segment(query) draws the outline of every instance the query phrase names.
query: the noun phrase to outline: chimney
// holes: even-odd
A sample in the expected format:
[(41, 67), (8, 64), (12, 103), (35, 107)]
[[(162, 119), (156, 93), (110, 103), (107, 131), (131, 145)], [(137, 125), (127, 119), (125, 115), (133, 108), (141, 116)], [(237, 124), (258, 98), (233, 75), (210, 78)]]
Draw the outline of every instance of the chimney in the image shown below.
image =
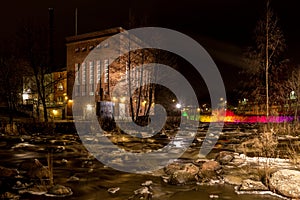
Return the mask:
[(76, 7), (75, 12), (75, 37), (78, 33), (78, 10)]
[(49, 70), (51, 73), (54, 69), (54, 50), (53, 43), (54, 27), (54, 10), (53, 8), (49, 8), (49, 34), (48, 32), (49, 36), (48, 35), (49, 42), (48, 40), (49, 44), (48, 43), (49, 51), (49, 55), (47, 56), (49, 56), (48, 60), (49, 58)]

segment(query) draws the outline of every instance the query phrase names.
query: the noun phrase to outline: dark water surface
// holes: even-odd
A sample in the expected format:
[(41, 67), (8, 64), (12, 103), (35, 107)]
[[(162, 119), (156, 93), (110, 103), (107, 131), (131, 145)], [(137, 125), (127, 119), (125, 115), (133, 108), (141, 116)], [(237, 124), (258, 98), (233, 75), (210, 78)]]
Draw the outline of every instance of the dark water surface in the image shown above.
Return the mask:
[[(92, 200), (126, 200), (133, 195), (135, 190), (141, 188), (141, 184), (148, 180), (154, 181), (152, 186), (154, 193), (153, 200), (203, 200), (215, 198), (219, 199), (246, 200), (254, 199), (259, 200), (271, 199), (275, 200), (280, 198), (267, 195), (239, 195), (234, 192), (234, 187), (229, 185), (199, 186), (195, 185), (179, 186), (175, 186), (164, 183), (159, 176), (135, 174), (120, 172), (105, 166), (90, 155), (82, 145), (78, 136), (71, 134), (60, 134), (49, 136), (41, 135), (36, 135), (20, 139), (16, 137), (12, 137), (0, 136), (0, 148), (1, 166), (12, 168), (17, 168), (21, 162), (31, 159), (37, 158), (45, 165), (47, 165), (46, 158), (49, 145), (55, 149), (53, 153), (54, 171), (54, 182), (71, 188), (73, 192), (73, 196), (63, 197), (50, 197), (27, 194), (23, 194), (20, 199), (47, 200), (47, 199)], [(115, 194), (110, 194), (107, 190), (113, 187), (118, 187), (121, 189)], [(68, 181), (72, 175), (80, 179), (76, 181)], [(20, 147), (15, 145), (26, 143), (31, 145)]]

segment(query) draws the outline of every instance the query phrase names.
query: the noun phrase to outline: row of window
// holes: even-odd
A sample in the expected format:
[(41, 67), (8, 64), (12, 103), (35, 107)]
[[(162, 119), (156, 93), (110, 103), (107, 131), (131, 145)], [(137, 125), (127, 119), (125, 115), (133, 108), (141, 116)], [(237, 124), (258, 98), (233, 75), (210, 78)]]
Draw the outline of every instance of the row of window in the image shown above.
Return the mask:
[[(88, 50), (92, 50), (95, 48), (93, 47), (95, 46), (91, 45), (87, 47), (75, 48), (74, 52), (75, 51), (77, 53), (81, 51), (82, 52), (86, 51), (88, 48)], [(100, 49), (101, 47), (106, 48), (109, 46), (108, 43), (103, 43), (105, 44), (98, 44), (96, 47), (96, 49)]]
[[(87, 91), (89, 88), (89, 95), (94, 95), (95, 85), (96, 84), (100, 83), (101, 79), (101, 74), (103, 70), (104, 79), (104, 83), (108, 83), (109, 79), (109, 61), (110, 60), (106, 59), (101, 64), (101, 60), (92, 61), (80, 63), (75, 63), (75, 88), (76, 86), (75, 92), (75, 96), (85, 96), (87, 95)], [(87, 87), (87, 82), (89, 85), (89, 87)]]

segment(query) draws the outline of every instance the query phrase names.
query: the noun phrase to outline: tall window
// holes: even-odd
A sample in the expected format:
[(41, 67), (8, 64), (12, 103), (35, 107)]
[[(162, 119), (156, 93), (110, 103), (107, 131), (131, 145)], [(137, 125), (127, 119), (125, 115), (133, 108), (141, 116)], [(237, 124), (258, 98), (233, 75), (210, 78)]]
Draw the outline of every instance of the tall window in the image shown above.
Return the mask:
[(82, 96), (85, 96), (86, 94), (86, 65), (83, 61), (81, 68), (81, 73), (82, 77), (81, 75), (82, 90)]
[(128, 82), (129, 74), (129, 64), (130, 63), (126, 62), (126, 68), (125, 73), (126, 77), (124, 78), (126, 78), (126, 82)]
[(97, 69), (97, 83), (100, 83), (101, 77), (101, 61), (99, 60), (96, 61)]
[(90, 83), (89, 89), (90, 89), (89, 93), (91, 96), (94, 95), (94, 65), (93, 61), (90, 61), (89, 64), (89, 85)]
[(109, 63), (107, 58), (105, 61), (104, 59), (104, 68), (105, 72), (104, 77), (104, 82), (107, 83), (109, 82)]
[(79, 96), (80, 94), (80, 72), (79, 74), (80, 65), (79, 63), (75, 63), (75, 71), (74, 69), (75, 73), (75, 96)]
[(62, 83), (58, 83), (57, 86), (57, 90), (61, 91), (65, 88), (63, 88), (63, 84)]

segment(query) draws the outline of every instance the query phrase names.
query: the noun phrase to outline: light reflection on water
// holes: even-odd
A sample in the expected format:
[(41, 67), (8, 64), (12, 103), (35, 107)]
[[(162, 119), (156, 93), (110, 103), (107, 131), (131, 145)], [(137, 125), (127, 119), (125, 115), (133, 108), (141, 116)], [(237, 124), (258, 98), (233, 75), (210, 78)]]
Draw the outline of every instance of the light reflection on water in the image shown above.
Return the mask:
[[(135, 193), (133, 192), (140, 188), (142, 183), (148, 180), (152, 180), (154, 184), (153, 185), (154, 195), (153, 200), (188, 200), (211, 199), (209, 195), (217, 195), (219, 199), (246, 200), (250, 200), (254, 199), (259, 200), (275, 200), (280, 198), (263, 195), (236, 195), (232, 186), (226, 185), (204, 186), (195, 186), (195, 184), (186, 186), (174, 186), (164, 183), (160, 177), (158, 176), (145, 175), (119, 172), (104, 166), (103, 164), (96, 160), (87, 158), (87, 152), (82, 151), (74, 145), (65, 145), (66, 151), (56, 153), (53, 155), (54, 159), (54, 181), (56, 183), (71, 187), (74, 193), (72, 196), (66, 197), (63, 199), (72, 200), (82, 199), (93, 200), (126, 200)], [(34, 149), (26, 150), (18, 150), (4, 149), (0, 151), (1, 162), (7, 167), (13, 167), (17, 168), (18, 164), (23, 161), (29, 159), (37, 158), (41, 159), (43, 164), (47, 164), (45, 163), (47, 153), (34, 151)], [(42, 196), (25, 195), (21, 199), (45, 200), (52, 199), (62, 199), (60, 198), (53, 198)], [(121, 189), (115, 194), (110, 194), (106, 190), (113, 187), (118, 187)], [(72, 176), (79, 177), (79, 181), (73, 182), (67, 182), (68, 178)], [(61, 159), (69, 160), (68, 164), (64, 165), (60, 164)], [(46, 146), (42, 145), (36, 144), (37, 149)], [(87, 160), (91, 162), (89, 165), (83, 165)], [(180, 142), (176, 145), (181, 146)]]

